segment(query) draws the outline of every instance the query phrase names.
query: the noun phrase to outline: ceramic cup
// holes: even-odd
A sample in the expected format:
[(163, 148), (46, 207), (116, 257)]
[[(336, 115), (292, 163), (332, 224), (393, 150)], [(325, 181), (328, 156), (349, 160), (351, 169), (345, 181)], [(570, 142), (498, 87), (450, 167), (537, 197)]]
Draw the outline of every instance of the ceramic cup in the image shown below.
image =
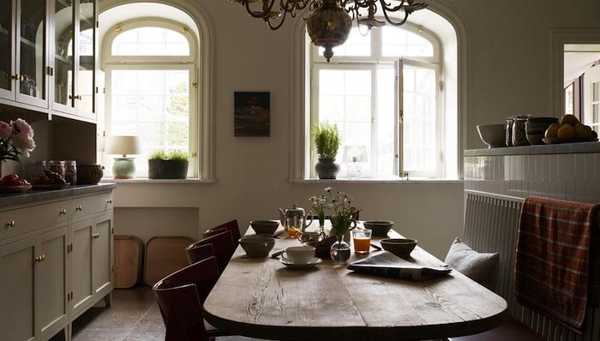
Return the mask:
[(285, 252), (287, 259), (295, 263), (301, 264), (308, 262), (315, 257), (315, 248), (310, 246), (300, 246), (296, 247), (288, 247)]

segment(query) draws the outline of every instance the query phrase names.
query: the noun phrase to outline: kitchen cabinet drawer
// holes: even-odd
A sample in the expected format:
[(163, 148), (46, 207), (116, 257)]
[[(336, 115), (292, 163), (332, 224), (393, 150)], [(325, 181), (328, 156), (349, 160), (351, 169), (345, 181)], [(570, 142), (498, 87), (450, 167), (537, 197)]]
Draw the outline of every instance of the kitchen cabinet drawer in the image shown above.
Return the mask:
[(78, 198), (74, 199), (72, 205), (74, 212), (74, 216), (76, 220), (83, 219), (95, 214), (104, 213), (111, 211), (113, 207), (112, 204), (112, 193), (103, 193), (105, 194), (100, 194)]
[(62, 201), (54, 203), (6, 211), (0, 211), (0, 240), (11, 238), (23, 234), (48, 227), (63, 225), (68, 223), (68, 215), (73, 211), (71, 201)]

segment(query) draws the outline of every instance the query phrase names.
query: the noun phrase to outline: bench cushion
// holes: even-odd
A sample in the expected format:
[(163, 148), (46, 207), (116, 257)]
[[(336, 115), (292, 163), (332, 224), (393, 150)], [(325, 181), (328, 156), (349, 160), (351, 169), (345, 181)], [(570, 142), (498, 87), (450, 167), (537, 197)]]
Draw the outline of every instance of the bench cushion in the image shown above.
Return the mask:
[(498, 327), (489, 331), (471, 336), (449, 338), (452, 341), (531, 341), (540, 341), (544, 340), (522, 324), (512, 319), (507, 319)]
[(444, 261), (455, 270), (462, 273), (473, 280), (492, 290), (498, 266), (499, 258), (498, 253), (481, 253), (474, 250), (468, 245), (458, 238), (456, 238), (452, 244)]

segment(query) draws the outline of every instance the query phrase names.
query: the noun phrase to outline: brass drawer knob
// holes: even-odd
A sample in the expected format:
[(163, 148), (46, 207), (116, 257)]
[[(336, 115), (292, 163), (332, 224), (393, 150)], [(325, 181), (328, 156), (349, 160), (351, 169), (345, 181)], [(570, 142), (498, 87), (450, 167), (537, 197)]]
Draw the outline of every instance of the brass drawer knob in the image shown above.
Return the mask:
[(63, 208), (61, 210), (60, 208), (59, 215), (63, 216), (67, 214), (67, 210)]
[(11, 229), (15, 227), (16, 226), (16, 222), (13, 220), (8, 221), (5, 225), (5, 226), (7, 229)]
[(110, 205), (111, 204), (114, 202), (110, 199), (109, 199), (105, 201), (107, 202), (106, 203)]
[(38, 263), (45, 261), (47, 256), (44, 254), (39, 256), (38, 256), (34, 258), (34, 260), (37, 264)]
[(83, 211), (83, 207), (80, 205), (76, 207), (75, 210), (79, 212)]
[(92, 233), (92, 238), (96, 239), (100, 238), (100, 233), (94, 233), (93, 235)]

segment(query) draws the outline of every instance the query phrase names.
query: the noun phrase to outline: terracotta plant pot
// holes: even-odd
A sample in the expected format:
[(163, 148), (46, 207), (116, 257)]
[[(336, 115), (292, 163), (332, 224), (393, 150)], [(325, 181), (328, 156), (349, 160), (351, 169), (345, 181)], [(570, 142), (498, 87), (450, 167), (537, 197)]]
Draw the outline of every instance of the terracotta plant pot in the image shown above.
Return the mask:
[(186, 179), (188, 170), (188, 161), (178, 160), (170, 160), (151, 159), (149, 162), (149, 179)]

